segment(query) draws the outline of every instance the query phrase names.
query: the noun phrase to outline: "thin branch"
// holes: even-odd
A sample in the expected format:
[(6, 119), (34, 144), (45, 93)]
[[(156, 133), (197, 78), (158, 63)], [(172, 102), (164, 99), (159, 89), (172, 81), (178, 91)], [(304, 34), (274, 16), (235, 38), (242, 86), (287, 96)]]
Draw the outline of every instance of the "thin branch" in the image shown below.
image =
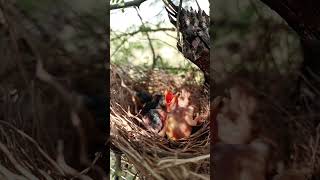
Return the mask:
[[(151, 39), (148, 32), (145, 32), (146, 36), (147, 36), (150, 48), (152, 52), (153, 59), (152, 68), (153, 70), (155, 67), (157, 58), (155, 52)], [(142, 24), (142, 27), (146, 27), (144, 22), (143, 21), (143, 20), (137, 8), (135, 8), (138, 16), (139, 16), (140, 20)]]
[[(103, 176), (103, 179), (101, 180), (107, 180), (107, 176), (103, 175), (105, 174), (105, 172), (102, 168), (97, 165), (96, 165), (99, 159), (101, 159), (103, 157), (103, 153), (102, 152), (98, 152), (94, 155), (96, 156), (94, 160), (92, 161), (91, 165), (82, 171), (81, 170), (80, 175), (86, 174), (90, 172), (89, 171), (95, 170), (96, 171)], [(75, 179), (77, 179), (76, 177)]]
[(124, 44), (127, 40), (128, 42), (128, 39), (123, 39), (120, 44), (120, 45), (116, 47), (115, 51), (111, 54), (110, 58), (112, 58), (120, 49)]
[(179, 53), (181, 53), (177, 50), (176, 46), (174, 46), (170, 44), (166, 41), (161, 39), (153, 38), (151, 38), (151, 40), (158, 41), (166, 45), (171, 47), (176, 51)]
[(7, 178), (11, 177), (10, 178), (18, 180), (25, 180), (25, 177), (21, 175), (19, 175), (11, 171), (2, 165), (0, 163), (0, 175), (3, 175), (1, 176), (0, 177), (0, 179), (5, 179), (5, 177)]
[(114, 39), (119, 39), (120, 37), (127, 36), (131, 36), (135, 35), (139, 33), (153, 32), (166, 31), (175, 31), (175, 29), (173, 28), (159, 28), (157, 29), (141, 29), (128, 33), (123, 33), (111, 39), (111, 41), (116, 40)]
[(110, 5), (110, 10), (112, 10), (131, 7), (135, 6), (133, 7), (138, 7), (144, 2), (148, 0), (132, 0), (134, 1), (125, 2), (123, 3)]
[(205, 154), (207, 155), (203, 155), (196, 157), (185, 159), (181, 159), (173, 158), (160, 160), (157, 165), (159, 165), (159, 166), (163, 165), (163, 166), (159, 168), (161, 169), (166, 168), (179, 165), (192, 162), (196, 162), (201, 161), (207, 159), (208, 159), (210, 158), (210, 154)]
[(84, 175), (81, 175), (78, 171), (67, 164), (64, 157), (63, 152), (64, 147), (63, 145), (63, 141), (61, 140), (58, 141), (57, 154), (57, 163), (58, 163), (60, 167), (62, 167), (64, 171), (68, 174), (75, 176), (82, 180), (91, 180), (93, 179), (88, 176)]

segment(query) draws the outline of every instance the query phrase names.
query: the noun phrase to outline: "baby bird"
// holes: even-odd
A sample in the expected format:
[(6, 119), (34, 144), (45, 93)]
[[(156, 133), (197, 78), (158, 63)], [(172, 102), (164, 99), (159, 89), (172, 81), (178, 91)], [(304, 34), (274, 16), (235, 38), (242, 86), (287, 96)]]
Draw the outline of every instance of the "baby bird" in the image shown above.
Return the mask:
[(141, 106), (142, 106), (146, 103), (152, 101), (152, 97), (153, 98), (151, 94), (145, 91), (141, 90), (142, 91), (134, 91), (134, 99), (136, 102), (137, 103)]
[(144, 103), (144, 104), (140, 112), (141, 115), (143, 116), (147, 114), (151, 109), (165, 109), (166, 107), (166, 105), (164, 101), (164, 96), (159, 94), (154, 94), (156, 95), (152, 96), (151, 100)]
[(153, 99), (145, 104), (140, 113), (143, 117), (142, 118), (143, 122), (147, 129), (151, 131), (151, 132), (158, 133), (163, 128), (166, 118), (166, 109), (165, 111), (166, 105), (164, 101), (164, 96), (158, 94), (153, 96)]
[(191, 94), (185, 90), (183, 89), (181, 93), (173, 96), (172, 99), (169, 97), (167, 98), (171, 101), (167, 104), (167, 108), (168, 112), (167, 117), (164, 128), (165, 133), (169, 139), (176, 140), (184, 138), (188, 138), (191, 135), (192, 127), (197, 125), (197, 121), (193, 119), (194, 109), (194, 108), (190, 103), (190, 98)]
[(166, 119), (166, 112), (164, 110), (160, 109), (152, 109), (142, 118), (144, 123), (148, 130), (155, 133), (159, 133), (162, 129)]

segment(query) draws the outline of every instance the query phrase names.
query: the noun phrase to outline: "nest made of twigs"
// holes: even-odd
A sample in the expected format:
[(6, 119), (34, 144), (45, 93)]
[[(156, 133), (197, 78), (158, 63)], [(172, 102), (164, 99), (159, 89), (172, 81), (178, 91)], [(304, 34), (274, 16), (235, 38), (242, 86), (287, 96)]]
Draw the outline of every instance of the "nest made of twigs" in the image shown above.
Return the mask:
[[(139, 174), (140, 179), (209, 179), (210, 142), (209, 137), (209, 121), (208, 119), (187, 139), (172, 141), (148, 131), (143, 127), (141, 119), (130, 110), (134, 105), (130, 100), (130, 93), (125, 89), (121, 87), (121, 80), (128, 82), (133, 89), (135, 85), (139, 84), (139, 88), (146, 90), (151, 89), (140, 79), (131, 80), (128, 74), (124, 74), (124, 71), (119, 71), (118, 67), (111, 67), (111, 110), (110, 114), (111, 126), (111, 140), (112, 144), (122, 151), (126, 156), (129, 162), (133, 164)], [(174, 79), (179, 77), (167, 75), (162, 71), (154, 71), (151, 73), (145, 73), (150, 77), (154, 72), (158, 82), (161, 86), (154, 85), (152, 88), (156, 93), (166, 88), (176, 88), (187, 87), (200, 96), (200, 104), (199, 112), (204, 113), (209, 110), (208, 104), (209, 100), (208, 95), (204, 90), (202, 86), (191, 82), (189, 78)], [(184, 80), (188, 82), (181, 83)], [(119, 76), (119, 73), (123, 74)], [(180, 82), (175, 84), (174, 82)]]

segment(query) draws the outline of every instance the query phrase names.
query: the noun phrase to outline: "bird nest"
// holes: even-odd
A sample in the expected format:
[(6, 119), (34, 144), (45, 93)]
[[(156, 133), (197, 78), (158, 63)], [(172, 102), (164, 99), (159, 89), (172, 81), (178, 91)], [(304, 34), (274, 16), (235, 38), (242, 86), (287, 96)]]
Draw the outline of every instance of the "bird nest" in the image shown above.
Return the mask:
[[(209, 179), (210, 159), (209, 119), (205, 119), (205, 121), (195, 129), (189, 138), (173, 141), (149, 131), (144, 127), (141, 119), (133, 111), (134, 104), (131, 100), (131, 94), (121, 84), (126, 83), (129, 88), (136, 89), (151, 90), (154, 92), (161, 92), (165, 89), (172, 89), (187, 88), (192, 94), (192, 96), (197, 96), (200, 114), (205, 113), (209, 111), (209, 98), (207, 90), (189, 76), (181, 77), (170, 75), (161, 70), (144, 73), (138, 72), (140, 78), (134, 75), (127, 75), (128, 70), (122, 71), (118, 67), (111, 66), (111, 102), (110, 106), (111, 143), (123, 153), (128, 160), (128, 162), (134, 166), (138, 173), (140, 179)], [(135, 77), (133, 80), (130, 76)]]

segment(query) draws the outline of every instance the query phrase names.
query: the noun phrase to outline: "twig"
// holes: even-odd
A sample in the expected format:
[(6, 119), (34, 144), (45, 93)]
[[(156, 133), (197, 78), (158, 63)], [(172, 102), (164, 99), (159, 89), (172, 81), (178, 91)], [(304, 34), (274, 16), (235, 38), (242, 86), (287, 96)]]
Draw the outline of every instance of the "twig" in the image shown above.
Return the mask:
[(15, 168), (23, 175), (27, 178), (31, 180), (36, 180), (39, 179), (28, 171), (28, 170), (21, 166), (11, 153), (4, 144), (0, 142), (0, 150), (4, 153)]
[(131, 36), (135, 35), (139, 33), (152, 32), (157, 32), (161, 31), (159, 32), (168, 31), (175, 31), (175, 29), (173, 28), (158, 28), (156, 29), (141, 29), (128, 33), (123, 33), (111, 39), (110, 41), (116, 40), (120, 38), (120, 37), (127, 36)]
[(87, 155), (87, 147), (88, 145), (86, 140), (85, 142), (85, 135), (84, 128), (81, 122), (81, 120), (78, 114), (78, 113), (73, 110), (72, 109), (70, 114), (71, 116), (71, 120), (73, 125), (77, 130), (79, 136), (80, 144), (80, 162), (84, 164), (89, 164), (89, 161)]
[(119, 46), (116, 47), (115, 51), (111, 54), (110, 58), (111, 58), (119, 51), (126, 41), (127, 41), (129, 40), (124, 38), (119, 45)]
[(50, 176), (50, 175), (44, 171), (40, 169), (39, 171), (41, 175), (45, 177), (46, 179), (47, 180), (55, 180), (51, 177)]
[(8, 169), (0, 164), (0, 175), (3, 175), (5, 176), (3, 177), (0, 176), (0, 180), (2, 178), (8, 178), (6, 179), (13, 178), (17, 180), (25, 180), (25, 177), (22, 176), (14, 173), (12, 172)]
[(189, 172), (190, 174), (200, 179), (207, 180), (211, 179), (210, 178), (210, 177), (204, 175), (193, 173), (195, 172)]
[(196, 4), (197, 4), (198, 10), (200, 13), (202, 11), (200, 5), (199, 6), (198, 0), (195, 0)]
[(195, 162), (206, 159), (210, 158), (210, 154), (206, 154), (208, 155), (204, 155), (196, 157), (185, 159), (176, 159), (176, 158), (160, 160), (158, 163), (159, 166), (163, 164), (169, 163), (169, 165), (167, 165), (160, 168), (167, 168), (172, 166), (176, 166), (182, 164), (193, 162)]
[(63, 150), (64, 146), (63, 145), (63, 141), (59, 140), (61, 141), (58, 141), (57, 153), (58, 153), (57, 157), (57, 161), (58, 163), (63, 169), (66, 173), (74, 176), (79, 178), (83, 180), (91, 180), (93, 179), (85, 175), (81, 175), (78, 171), (71, 167), (65, 162), (63, 154)]
[[(153, 59), (152, 68), (153, 70), (155, 67), (157, 58), (155, 52), (153, 45), (148, 32), (144, 32), (146, 35), (148, 39), (149, 44), (152, 54)], [(135, 8), (138, 16), (142, 24), (143, 29), (144, 28), (146, 27), (144, 22), (143, 21), (143, 20), (137, 8)]]
[(99, 159), (101, 156), (101, 152), (99, 152), (98, 155), (97, 154), (95, 158), (89, 167), (80, 172), (80, 174), (85, 174), (89, 172)]

